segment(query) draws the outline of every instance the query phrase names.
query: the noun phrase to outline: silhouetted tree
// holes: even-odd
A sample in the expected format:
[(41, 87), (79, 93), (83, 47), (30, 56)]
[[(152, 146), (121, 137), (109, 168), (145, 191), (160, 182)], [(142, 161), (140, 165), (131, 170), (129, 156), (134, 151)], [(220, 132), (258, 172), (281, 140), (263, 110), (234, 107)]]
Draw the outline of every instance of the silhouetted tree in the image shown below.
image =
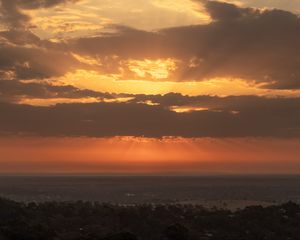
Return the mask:
[(228, 210), (215, 209), (206, 209), (201, 206), (185, 205), (154, 205), (148, 204), (128, 206), (85, 202), (68, 202), (20, 203), (0, 198), (0, 240), (135, 240), (139, 239), (144, 240), (267, 240), (298, 240), (300, 235), (300, 205), (290, 202), (285, 204), (266, 207), (254, 206), (232, 212)]
[(163, 239), (168, 240), (188, 240), (188, 236), (189, 236), (187, 228), (186, 228), (180, 224), (177, 223), (167, 227), (163, 232)]
[(137, 240), (137, 237), (133, 234), (129, 232), (123, 232), (115, 234), (105, 237), (103, 240)]

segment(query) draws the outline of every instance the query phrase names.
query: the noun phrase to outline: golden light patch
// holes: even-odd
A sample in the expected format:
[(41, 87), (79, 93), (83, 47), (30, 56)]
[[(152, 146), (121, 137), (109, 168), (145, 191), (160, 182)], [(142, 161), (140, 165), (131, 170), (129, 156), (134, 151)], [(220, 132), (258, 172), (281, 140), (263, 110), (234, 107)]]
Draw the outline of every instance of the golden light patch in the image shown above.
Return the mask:
[(58, 79), (52, 79), (58, 85), (72, 85), (79, 88), (84, 89), (88, 89), (96, 91), (114, 93), (142, 94), (154, 94), (167, 93), (172, 91), (173, 82), (157, 82), (141, 80), (125, 80), (120, 81), (121, 75), (115, 74), (101, 74), (95, 71), (78, 70), (67, 74), (63, 77)]
[(173, 106), (169, 109), (172, 111), (179, 113), (191, 112), (196, 111), (206, 111), (210, 109), (202, 107), (190, 106)]
[(70, 98), (52, 98), (48, 99), (34, 98), (21, 98), (18, 102), (19, 104), (23, 104), (35, 106), (53, 106), (57, 104), (70, 103), (123, 103), (128, 102), (133, 99), (135, 98), (131, 97), (122, 97), (110, 99), (106, 98), (84, 97), (86, 98), (78, 98), (74, 99)]
[(16, 78), (16, 73), (13, 71), (4, 71), (0, 70), (0, 76), (2, 80), (12, 80)]
[(82, 0), (77, 2), (56, 6), (58, 7), (35, 10), (26, 10), (25, 13), (31, 16), (31, 22), (34, 27), (33, 31), (40, 37), (44, 39), (46, 38), (75, 37), (91, 34), (101, 31), (106, 26), (112, 24), (124, 25), (139, 29), (147, 30), (160, 29), (164, 28), (203, 23), (207, 22), (209, 18), (208, 14), (201, 8), (201, 5), (189, 0), (179, 0), (175, 1), (167, 0), (126, 0), (118, 1), (96, 0)]
[(102, 64), (100, 60), (101, 59), (97, 59), (87, 56), (83, 56), (78, 54), (72, 53), (72, 56), (77, 60), (80, 62), (88, 65), (101, 66)]
[(169, 58), (167, 59), (162, 59), (154, 60), (146, 59), (141, 61), (139, 60), (129, 60), (127, 64), (130, 71), (136, 74), (136, 76), (141, 78), (161, 80), (162, 79), (166, 79), (170, 76), (171, 72), (175, 71), (177, 67), (176, 64), (176, 60)]
[(76, 5), (70, 5), (58, 11), (54, 8), (55, 9), (42, 9), (38, 12), (33, 10), (25, 12), (30, 15), (31, 15), (32, 19), (31, 21), (34, 26), (33, 32), (42, 38), (47, 38), (52, 39), (74, 37), (81, 37), (87, 35), (93, 34), (103, 29), (106, 25), (114, 23), (110, 19), (100, 16), (90, 11), (82, 11), (81, 9), (77, 9)]
[(66, 98), (60, 98), (42, 99), (38, 98), (28, 99), (25, 98), (20, 100), (19, 103), (19, 104), (23, 104), (35, 106), (51, 106), (62, 103), (92, 103), (99, 102), (99, 99), (92, 97), (89, 97), (85, 98), (80, 98), (76, 99)]
[(129, 102), (129, 101), (134, 99), (134, 97), (118, 97), (120, 98), (108, 99), (103, 99), (103, 102), (110, 103), (122, 103)]
[(53, 79), (52, 82), (58, 85), (72, 85), (81, 89), (88, 89), (103, 92), (137, 94), (166, 94), (172, 92), (191, 96), (204, 95), (228, 96), (233, 95), (237, 96), (244, 95), (275, 96), (292, 97), (296, 97), (300, 96), (300, 90), (279, 90), (265, 89), (256, 84), (247, 82), (247, 81), (240, 79), (220, 78), (216, 78), (198, 82), (194, 81), (179, 82), (163, 79), (155, 81), (121, 79), (124, 77), (119, 74), (102, 74), (96, 71), (81, 70), (67, 73), (64, 77)]
[(147, 100), (145, 101), (141, 101), (137, 103), (141, 104), (145, 104), (151, 106), (157, 106), (161, 104), (150, 101), (152, 100)]
[(180, 13), (189, 13), (198, 17), (203, 23), (208, 22), (212, 19), (210, 17), (209, 15), (200, 4), (195, 2), (196, 1), (184, 0), (176, 0), (178, 1), (170, 0), (152, 0), (153, 5), (154, 5), (160, 8), (163, 8)]

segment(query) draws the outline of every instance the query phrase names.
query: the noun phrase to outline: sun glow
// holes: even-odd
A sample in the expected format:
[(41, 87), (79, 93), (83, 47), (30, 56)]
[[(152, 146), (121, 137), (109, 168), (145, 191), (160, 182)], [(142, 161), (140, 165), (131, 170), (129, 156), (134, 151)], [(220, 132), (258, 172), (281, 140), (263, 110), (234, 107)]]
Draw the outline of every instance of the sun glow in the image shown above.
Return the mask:
[[(300, 90), (279, 90), (273, 89), (273, 90), (261, 88), (257, 85), (246, 81), (242, 79), (222, 78), (216, 78), (203, 81), (194, 81), (176, 82), (171, 79), (156, 80), (156, 81), (144, 79), (131, 79), (119, 74), (106, 74), (96, 71), (79, 69), (73, 72), (69, 72), (64, 76), (60, 78), (56, 78), (51, 80), (54, 84), (61, 85), (73, 85), (78, 88), (104, 92), (117, 93), (140, 94), (166, 94), (170, 92), (180, 93), (186, 95), (194, 96), (199, 95), (213, 95), (222, 96), (237, 95), (235, 96), (244, 95), (275, 96), (300, 96)], [(147, 70), (137, 70), (146, 75), (150, 75), (147, 71), (152, 71), (151, 68)], [(163, 76), (163, 74), (159, 71), (151, 74), (159, 74), (156, 76)], [(163, 65), (162, 72), (166, 71), (166, 65)]]
[(191, 112), (196, 111), (206, 111), (210, 109), (206, 108), (193, 106), (173, 106), (169, 109), (172, 111), (179, 113)]
[(171, 73), (172, 72), (176, 70), (176, 61), (173, 59), (167, 58), (169, 59), (162, 59), (154, 60), (146, 59), (141, 61), (139, 60), (129, 60), (128, 63), (128, 67), (131, 72), (135, 73), (137, 77), (141, 78), (145, 78), (149, 80), (152, 79), (157, 80), (168, 79)]
[(130, 137), (98, 138), (69, 138), (9, 137), (0, 139), (0, 172), (21, 173), (98, 173), (137, 174), (178, 173), (192, 174), (207, 173), (253, 173), (299, 172), (300, 166), (298, 159), (299, 153), (299, 140), (275, 139), (242, 138), (232, 139), (228, 138), (224, 139), (200, 138), (200, 139), (166, 138), (158, 139)]
[(80, 98), (76, 99), (66, 98), (54, 98), (50, 99), (32, 98), (24, 98), (22, 99), (17, 103), (22, 104), (23, 104), (35, 106), (50, 106), (62, 103), (90, 103), (99, 102), (99, 99), (92, 97), (88, 97), (86, 98)]

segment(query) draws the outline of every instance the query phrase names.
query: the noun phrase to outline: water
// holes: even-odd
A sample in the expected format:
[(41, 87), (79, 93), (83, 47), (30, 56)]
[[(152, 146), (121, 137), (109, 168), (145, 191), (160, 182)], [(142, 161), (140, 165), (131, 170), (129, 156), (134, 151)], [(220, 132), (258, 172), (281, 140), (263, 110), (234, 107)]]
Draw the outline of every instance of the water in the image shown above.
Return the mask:
[(300, 202), (300, 176), (212, 176), (190, 177), (161, 176), (125, 177), (116, 176), (112, 177), (106, 176), (0, 176), (0, 195), (4, 197), (19, 201), (34, 201), (38, 202), (47, 201), (78, 201), (76, 200), (108, 202), (123, 204), (150, 203), (185, 203), (200, 204), (208, 206), (218, 206), (241, 207), (248, 205), (259, 204), (268, 204), (279, 203), (289, 201)]

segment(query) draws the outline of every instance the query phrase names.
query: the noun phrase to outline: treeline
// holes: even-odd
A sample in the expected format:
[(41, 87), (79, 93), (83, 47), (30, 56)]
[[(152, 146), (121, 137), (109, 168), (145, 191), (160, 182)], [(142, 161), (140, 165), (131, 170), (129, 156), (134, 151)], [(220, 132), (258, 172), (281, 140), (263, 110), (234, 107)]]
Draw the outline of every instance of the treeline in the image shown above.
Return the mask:
[(121, 206), (109, 204), (85, 202), (68, 202), (20, 203), (0, 198), (0, 240), (139, 240), (254, 240), (295, 240), (300, 239), (300, 205), (291, 202), (278, 206), (263, 207), (259, 206), (254, 206), (232, 212), (224, 209), (206, 209), (200, 206), (184, 205), (153, 205)]

